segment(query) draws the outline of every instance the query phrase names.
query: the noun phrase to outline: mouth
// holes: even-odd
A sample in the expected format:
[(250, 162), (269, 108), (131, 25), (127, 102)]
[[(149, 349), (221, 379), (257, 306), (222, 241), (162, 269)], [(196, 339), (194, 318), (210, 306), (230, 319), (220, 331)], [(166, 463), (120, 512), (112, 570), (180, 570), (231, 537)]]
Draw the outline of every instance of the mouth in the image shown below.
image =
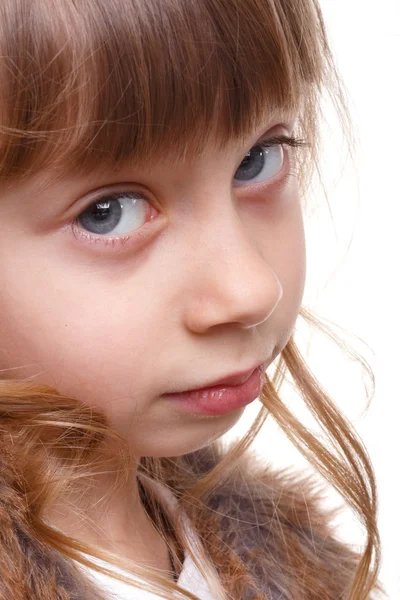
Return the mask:
[(168, 392), (168, 394), (182, 393), (199, 392), (217, 387), (218, 386), (235, 386), (240, 385), (246, 382), (252, 375), (256, 369), (262, 369), (265, 371), (267, 367), (267, 361), (256, 365), (249, 369), (224, 376), (218, 379), (200, 386), (188, 389), (171, 392)]
[(252, 369), (227, 376), (215, 381), (210, 385), (203, 387), (186, 391), (163, 394), (163, 398), (175, 406), (193, 415), (206, 415), (215, 416), (227, 414), (244, 407), (259, 397), (262, 390), (267, 362), (265, 362)]

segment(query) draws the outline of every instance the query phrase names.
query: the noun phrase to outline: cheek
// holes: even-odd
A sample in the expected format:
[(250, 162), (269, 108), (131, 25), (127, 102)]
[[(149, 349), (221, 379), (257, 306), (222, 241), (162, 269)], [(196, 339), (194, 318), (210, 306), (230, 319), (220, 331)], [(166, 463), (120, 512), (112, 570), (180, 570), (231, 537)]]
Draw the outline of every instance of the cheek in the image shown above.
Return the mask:
[[(100, 407), (108, 414), (119, 414), (132, 413), (132, 403), (135, 402), (135, 410), (140, 413), (149, 394), (148, 386), (151, 381), (152, 358), (159, 343), (160, 330), (165, 320), (160, 312), (164, 308), (156, 303), (154, 293), (133, 294), (136, 282), (127, 290), (111, 285), (111, 293), (105, 294), (107, 286), (103, 278), (85, 272), (72, 274), (49, 263), (25, 271), (23, 277), (15, 278), (15, 269), (23, 263), (22, 256), (19, 263), (15, 258), (13, 269), (3, 274), (6, 281), (8, 293), (0, 296), (0, 332), (1, 340), (0, 369), (13, 369), (10, 375), (15, 378), (32, 377), (32, 383), (45, 384), (55, 387), (59, 392)], [(137, 283), (139, 289), (146, 289), (142, 281)]]

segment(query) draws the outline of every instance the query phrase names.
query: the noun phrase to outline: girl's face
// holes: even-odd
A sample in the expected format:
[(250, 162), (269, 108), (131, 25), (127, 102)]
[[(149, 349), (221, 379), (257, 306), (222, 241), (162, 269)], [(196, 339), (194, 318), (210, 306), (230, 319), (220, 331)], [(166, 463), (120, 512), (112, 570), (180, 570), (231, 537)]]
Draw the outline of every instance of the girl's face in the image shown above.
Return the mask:
[(305, 280), (305, 243), (298, 182), (293, 173), (292, 149), (280, 146), (262, 152), (259, 146), (247, 155), (251, 148), (268, 137), (291, 134), (295, 121), (269, 123), (249, 138), (246, 146), (231, 143), (222, 151), (211, 143), (194, 159), (186, 160), (176, 166), (167, 159), (142, 169), (128, 164), (107, 174), (103, 169), (87, 177), (70, 176), (46, 185), (49, 173), (42, 173), (24, 185), (8, 184), (1, 189), (0, 210), (0, 369), (14, 369), (5, 375), (17, 378), (32, 377), (32, 383), (44, 383), (104, 411), (115, 428), (127, 438), (136, 456), (171, 456), (193, 451), (216, 439), (236, 423), (244, 409), (220, 416), (208, 417), (190, 414), (160, 396), (165, 393), (203, 387), (226, 375), (249, 369), (264, 361), (270, 364), (288, 342), (300, 308)]

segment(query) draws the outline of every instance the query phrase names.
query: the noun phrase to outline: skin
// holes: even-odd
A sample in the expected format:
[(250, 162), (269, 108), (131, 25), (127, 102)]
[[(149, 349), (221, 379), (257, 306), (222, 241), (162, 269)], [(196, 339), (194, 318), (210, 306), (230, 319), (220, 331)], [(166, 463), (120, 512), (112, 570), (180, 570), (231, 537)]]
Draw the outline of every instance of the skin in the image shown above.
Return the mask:
[[(1, 191), (0, 214), (0, 274), (2, 285), (0, 296), (0, 369), (12, 369), (12, 378), (30, 377), (34, 383), (46, 383), (105, 412), (115, 429), (127, 439), (133, 456), (172, 456), (194, 451), (220, 437), (238, 421), (244, 408), (223, 416), (205, 417), (174, 409), (161, 394), (204, 386), (223, 376), (248, 369), (266, 360), (269, 365), (288, 342), (301, 307), (306, 271), (304, 230), (297, 177), (289, 176), (282, 184), (282, 174), (264, 182), (233, 186), (232, 179), (247, 151), (267, 134), (291, 134), (295, 120), (265, 122), (245, 145), (230, 144), (223, 152), (210, 142), (198, 158), (173, 166), (167, 160), (149, 166), (148, 170), (127, 164), (111, 174), (102, 170), (89, 177), (69, 177), (45, 186), (49, 173), (41, 173), (27, 183), (5, 185)], [(112, 494), (105, 505), (100, 499), (112, 488), (112, 476), (99, 474), (83, 506), (81, 498), (71, 496), (69, 507), (61, 502), (48, 511), (47, 519), (67, 533), (88, 542), (94, 542), (142, 563), (168, 571), (167, 548), (145, 515), (133, 476), (129, 492), (124, 488)], [(123, 189), (145, 192), (154, 209), (147, 229), (123, 245), (90, 244), (72, 232), (70, 223), (93, 201), (93, 191), (103, 188), (112, 191)], [(96, 526), (74, 516), (71, 503), (79, 507), (94, 520)]]

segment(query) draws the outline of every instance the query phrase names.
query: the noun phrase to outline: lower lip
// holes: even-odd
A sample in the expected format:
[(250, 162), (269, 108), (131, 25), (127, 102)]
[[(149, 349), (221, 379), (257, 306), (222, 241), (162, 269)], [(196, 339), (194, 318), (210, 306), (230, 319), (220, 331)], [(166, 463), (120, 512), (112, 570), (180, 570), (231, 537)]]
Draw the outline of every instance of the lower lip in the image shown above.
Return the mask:
[(242, 384), (233, 386), (222, 385), (189, 392), (166, 394), (162, 396), (172, 402), (179, 405), (193, 413), (197, 414), (214, 415), (223, 415), (241, 408), (249, 404), (259, 397), (261, 393), (264, 379), (265, 366), (264, 364), (256, 368), (248, 380)]

